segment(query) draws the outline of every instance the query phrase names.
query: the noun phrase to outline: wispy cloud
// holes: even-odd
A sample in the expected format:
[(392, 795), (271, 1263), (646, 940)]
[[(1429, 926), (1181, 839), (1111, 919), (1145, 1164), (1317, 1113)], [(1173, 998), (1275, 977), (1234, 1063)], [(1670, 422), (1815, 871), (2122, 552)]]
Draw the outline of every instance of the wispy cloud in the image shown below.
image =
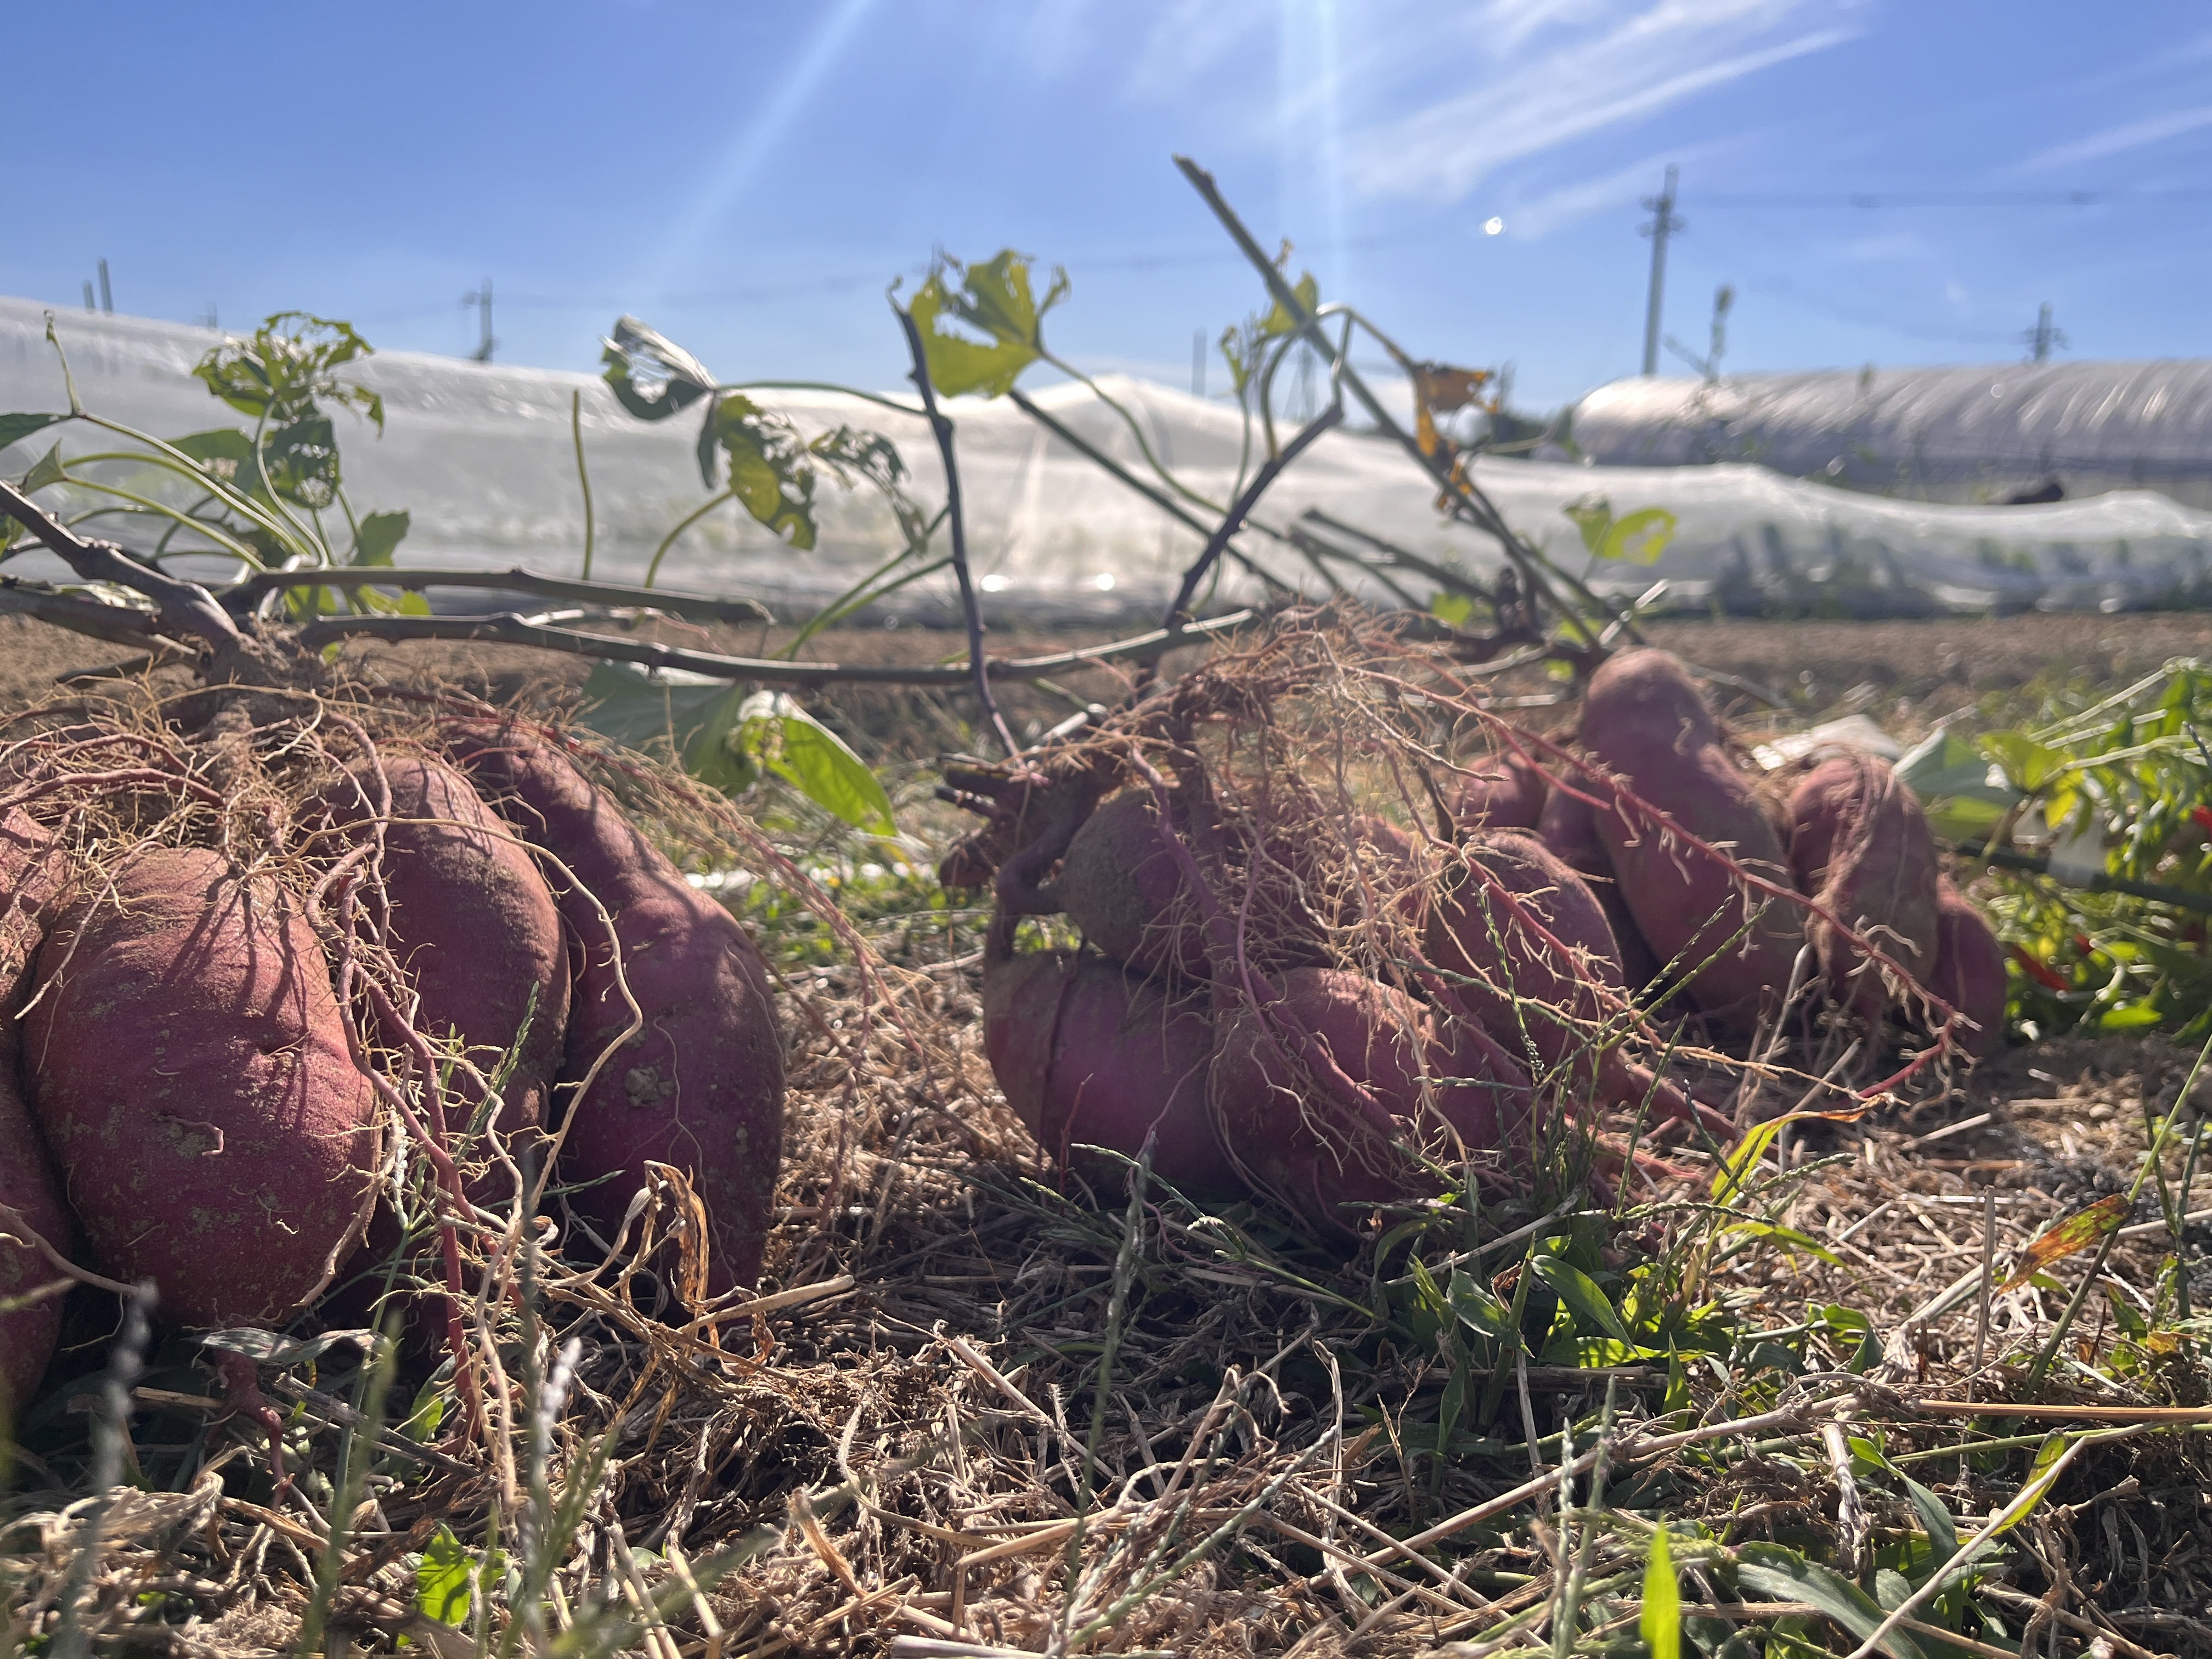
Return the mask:
[(2046, 172), (2124, 153), (2212, 126), (2212, 104), (2173, 111), (2112, 127), (2075, 141), (2042, 150), (2023, 160), (2012, 170), (2017, 173)]
[(1171, 0), (1152, 21), (1128, 77), (1127, 90), (1139, 97), (1168, 100), (1193, 89), (1225, 58), (1273, 17), (1277, 8), (1270, 0)]
[[(1591, 133), (1650, 116), (1721, 86), (1849, 40), (1856, 29), (1835, 24), (1790, 31), (1812, 8), (1799, 0), (1661, 0), (1592, 36), (1572, 40), (1549, 50), (1492, 61), (1474, 86), (1359, 133), (1352, 148), (1350, 167), (1355, 185), (1370, 194), (1461, 198), (1493, 169)], [(1523, 40), (1542, 26), (1580, 21), (1588, 9), (1568, 0), (1523, 0), (1516, 13), (1526, 25)]]
[(1592, 215), (1629, 207), (1656, 189), (1667, 165), (1686, 166), (1735, 147), (1739, 141), (1728, 138), (1656, 152), (1603, 176), (1559, 187), (1524, 201), (1508, 203), (1502, 210), (1507, 236), (1536, 240)]

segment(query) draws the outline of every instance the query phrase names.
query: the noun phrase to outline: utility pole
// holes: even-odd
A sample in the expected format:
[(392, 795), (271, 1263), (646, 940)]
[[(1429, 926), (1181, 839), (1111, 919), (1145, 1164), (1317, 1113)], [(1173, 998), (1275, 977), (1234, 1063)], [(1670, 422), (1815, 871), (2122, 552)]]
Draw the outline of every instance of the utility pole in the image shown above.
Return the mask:
[(2047, 363), (2054, 347), (2064, 348), (2069, 343), (2063, 331), (2053, 327), (2053, 305), (2045, 301), (2040, 306), (2038, 322), (2033, 328), (2025, 332), (2021, 338), (2032, 348), (2031, 362), (2037, 364)]
[(479, 313), (480, 337), (478, 347), (471, 355), (471, 361), (484, 363), (492, 362), (496, 343), (493, 331), (493, 281), (488, 276), (483, 279), (478, 289), (464, 295), (460, 302), (464, 307), (474, 306)]
[(1666, 171), (1664, 187), (1660, 197), (1643, 198), (1643, 206), (1655, 216), (1650, 222), (1641, 228), (1641, 234), (1652, 238), (1652, 256), (1642, 369), (1643, 375), (1649, 377), (1656, 374), (1661, 334), (1666, 252), (1669, 236), (1687, 228), (1685, 222), (1674, 216), (1678, 167), (1670, 165)]
[(1206, 341), (1205, 330), (1201, 328), (1194, 331), (1192, 360), (1192, 396), (1203, 399), (1206, 395)]
[(110, 278), (108, 262), (104, 257), (98, 261), (98, 278), (102, 313), (112, 314), (114, 311)]

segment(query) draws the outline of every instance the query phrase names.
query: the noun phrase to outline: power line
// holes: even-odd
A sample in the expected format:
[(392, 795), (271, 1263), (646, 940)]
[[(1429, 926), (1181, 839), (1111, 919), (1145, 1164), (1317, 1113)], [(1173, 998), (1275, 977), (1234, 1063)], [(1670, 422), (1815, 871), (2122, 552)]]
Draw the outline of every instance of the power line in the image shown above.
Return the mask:
[(2148, 188), (2136, 189), (2027, 191), (1931, 191), (1801, 192), (1723, 192), (1695, 197), (1695, 205), (1701, 209), (1852, 209), (1863, 210), (1905, 207), (1963, 207), (1993, 208), (2078, 207), (2116, 204), (2132, 201), (2212, 200), (2212, 187)]

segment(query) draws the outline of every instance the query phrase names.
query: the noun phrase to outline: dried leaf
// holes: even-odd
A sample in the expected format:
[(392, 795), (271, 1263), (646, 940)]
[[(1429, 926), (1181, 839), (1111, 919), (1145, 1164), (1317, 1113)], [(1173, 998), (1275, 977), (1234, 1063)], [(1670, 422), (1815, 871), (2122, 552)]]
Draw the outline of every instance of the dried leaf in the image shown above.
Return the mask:
[(2114, 1194), (2097, 1201), (2054, 1225), (2027, 1245), (2008, 1277), (1998, 1288), (2000, 1292), (2014, 1289), (2056, 1262), (2099, 1243), (2124, 1223), (2132, 1206), (2125, 1194)]

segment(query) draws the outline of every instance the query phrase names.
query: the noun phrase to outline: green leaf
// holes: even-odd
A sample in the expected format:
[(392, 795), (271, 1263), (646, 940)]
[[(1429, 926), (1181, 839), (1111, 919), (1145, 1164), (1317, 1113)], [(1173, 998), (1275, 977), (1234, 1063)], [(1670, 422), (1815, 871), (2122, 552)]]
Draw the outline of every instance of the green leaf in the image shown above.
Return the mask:
[(1455, 1267), (1449, 1275), (1445, 1297), (1453, 1314), (1471, 1328), (1486, 1336), (1497, 1340), (1504, 1340), (1510, 1327), (1510, 1310), (1506, 1304), (1479, 1279)]
[(401, 1426), (400, 1432), (418, 1443), (428, 1443), (434, 1438), (442, 1423), (447, 1406), (446, 1399), (436, 1379), (433, 1378), (422, 1386), (408, 1419)]
[(1947, 1556), (1956, 1553), (1960, 1546), (1955, 1521), (1946, 1505), (1932, 1491), (1900, 1472), (1896, 1472), (1933, 1543)]
[(2147, 1030), (2161, 1023), (2163, 1016), (2154, 1003), (2141, 1002), (2118, 1007), (2102, 1014), (2097, 1021), (2098, 1029), (2106, 1032), (2120, 1032)]
[(295, 311), (270, 315), (249, 339), (228, 338), (206, 354), (192, 371), (215, 396), (236, 410), (276, 428), (296, 424), (318, 415), (319, 399), (355, 406), (382, 432), (385, 413), (381, 396), (366, 388), (337, 380), (333, 370), (373, 354), (373, 348), (348, 323)]
[(585, 708), (581, 722), (588, 728), (628, 747), (647, 752), (680, 755), (721, 701), (736, 705), (735, 690), (728, 682), (677, 671), (655, 672), (631, 664), (601, 663), (595, 665), (581, 690)]
[(258, 495), (262, 493), (252, 465), (252, 441), (246, 433), (234, 428), (216, 428), (185, 435), (171, 441), (172, 446), (200, 464), (201, 469), (216, 482)]
[[(1804, 1601), (1816, 1607), (1850, 1634), (1863, 1642), (1881, 1626), (1885, 1611), (1859, 1587), (1830, 1570), (1810, 1562), (1794, 1551), (1772, 1544), (1752, 1543), (1741, 1549), (1737, 1573), (1741, 1586), (1760, 1600)], [(1922, 1650), (1902, 1631), (1893, 1631), (1883, 1639), (1882, 1650), (1895, 1659), (1925, 1659)]]
[[(987, 262), (969, 265), (941, 254), (907, 309), (921, 336), (927, 373), (936, 392), (948, 398), (974, 392), (994, 398), (1009, 392), (1022, 372), (1042, 355), (1042, 318), (1070, 291), (1066, 270), (1055, 266), (1048, 289), (1041, 303), (1033, 296), (1030, 258), (1007, 248)], [(957, 276), (957, 289), (947, 281)]]
[(1644, 1584), (1639, 1629), (1651, 1659), (1680, 1659), (1681, 1632), (1680, 1583), (1672, 1564), (1668, 1532), (1663, 1524), (1654, 1531)]
[(633, 316), (624, 315), (617, 321), (612, 338), (602, 338), (603, 377), (617, 399), (632, 416), (650, 422), (667, 418), (714, 392), (714, 378), (698, 359)]
[(46, 428), (70, 418), (68, 415), (40, 413), (19, 412), (0, 415), (0, 450), (3, 450)]
[[(283, 499), (319, 511), (334, 504), (341, 483), (339, 458), (332, 423), (327, 416), (312, 414), (264, 435), (262, 464), (270, 486)], [(258, 488), (259, 476), (250, 471), (246, 475), (249, 487)]]
[(1980, 744), (1984, 755), (2002, 767), (2008, 780), (2022, 791), (2031, 792), (2039, 787), (2066, 764), (2064, 754), (2015, 729), (1986, 734)]
[(698, 449), (702, 477), (710, 489), (715, 483), (717, 447), (728, 455), (731, 471), (730, 489), (750, 515), (797, 550), (812, 550), (817, 532), (811, 506), (817, 480), (810, 451), (787, 418), (764, 409), (743, 394), (731, 393), (720, 399), (711, 409), (702, 431)]
[(1553, 1289), (1572, 1312), (1587, 1335), (1602, 1332), (1623, 1344), (1633, 1344), (1617, 1311), (1601, 1289), (1578, 1268), (1556, 1256), (1539, 1253), (1531, 1259), (1531, 1269)]
[(1601, 550), (1614, 523), (1609, 499), (1602, 494), (1591, 493), (1566, 503), (1560, 511), (1576, 525), (1587, 550), (1594, 556), (1601, 556)]
[(764, 690), (753, 694), (738, 711), (733, 744), (763, 771), (778, 776), (825, 811), (864, 831), (889, 836), (896, 833), (889, 798), (880, 781), (853, 750), (785, 693)]
[(584, 726), (631, 748), (679, 755), (687, 770), (712, 786), (734, 794), (751, 787), (765, 771), (839, 818), (870, 834), (896, 834), (888, 793), (863, 761), (787, 694), (763, 690), (748, 696), (726, 682), (674, 671), (649, 671), (629, 664), (597, 664), (584, 686)]
[(1785, 1253), (1801, 1251), (1831, 1266), (1841, 1267), (1840, 1259), (1814, 1238), (1799, 1231), (1778, 1224), (1753, 1220), (1731, 1222), (1723, 1231), (1729, 1236), (1759, 1238), (1779, 1244)]
[(20, 487), (25, 494), (33, 494), (43, 489), (69, 481), (58, 442), (26, 472)]
[(424, 1546), (416, 1572), (416, 1606), (421, 1615), (447, 1626), (460, 1627), (468, 1621), (472, 1606), (474, 1561), (448, 1526), (441, 1522)]
[(1722, 1167), (1711, 1179), (1711, 1199), (1716, 1204), (1729, 1204), (1742, 1194), (1750, 1176), (1790, 1118), (1785, 1114), (1757, 1125), (1746, 1133), (1738, 1146), (1723, 1158)]
[(1439, 592), (1432, 597), (1430, 605), (1430, 613), (1454, 629), (1464, 627), (1474, 612), (1474, 602), (1470, 596), (1453, 592)]
[[(1292, 333), (1299, 325), (1282, 303), (1277, 300), (1258, 325), (1257, 333), (1261, 339), (1275, 337)], [(1309, 318), (1320, 306), (1317, 281), (1310, 272), (1303, 274), (1291, 287), (1293, 295), (1300, 307)], [(1285, 269), (1291, 248), (1286, 241), (1276, 262), (1279, 270)]]
[(752, 787), (760, 779), (761, 769), (740, 740), (740, 726), (749, 699), (740, 688), (732, 687), (702, 710), (702, 720), (681, 747), (681, 759), (687, 770), (709, 786), (733, 796)]
[(1644, 564), (1655, 563), (1669, 545), (1678, 526), (1674, 514), (1656, 507), (1638, 510), (1613, 522), (1606, 530), (1600, 544), (1593, 550), (1601, 558)]
[(368, 514), (361, 520), (357, 527), (354, 550), (349, 563), (356, 567), (391, 567), (394, 562), (394, 553), (411, 526), (411, 515), (406, 509)]
[(1993, 781), (1990, 758), (1982, 749), (1948, 729), (1933, 734), (1899, 760), (1895, 775), (1918, 796), (1936, 833), (1952, 840), (1978, 839), (1988, 834), (2024, 797), (2001, 769)]

